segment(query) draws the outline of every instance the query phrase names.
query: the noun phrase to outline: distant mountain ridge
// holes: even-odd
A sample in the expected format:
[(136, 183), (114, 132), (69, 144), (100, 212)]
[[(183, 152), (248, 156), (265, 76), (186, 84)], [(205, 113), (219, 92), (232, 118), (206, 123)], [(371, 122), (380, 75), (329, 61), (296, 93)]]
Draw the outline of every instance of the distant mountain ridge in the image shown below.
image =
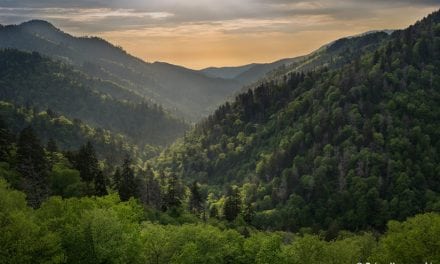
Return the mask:
[(258, 64), (256, 63), (251, 63), (253, 64), (249, 64), (240, 66), (220, 67), (210, 67), (200, 70), (202, 72), (206, 74), (207, 76), (221, 78), (229, 79), (233, 79), (244, 72)]
[[(256, 82), (266, 78), (274, 71), (278, 73), (279, 68), (291, 68), (295, 65), (297, 66), (305, 62), (309, 59), (316, 56), (318, 54), (324, 53), (334, 45), (334, 44), (345, 40), (361, 38), (370, 35), (381, 35), (385, 34), (389, 35), (395, 30), (373, 30), (367, 32), (339, 39), (326, 44), (309, 54), (290, 58), (286, 58), (267, 63), (254, 63), (240, 66), (224, 67), (211, 67), (199, 70), (208, 76), (213, 77), (217, 77), (234, 80), (245, 86), (251, 85)], [(304, 65), (295, 70), (303, 71)]]
[(137, 102), (130, 100), (121, 100), (110, 95), (113, 91), (117, 91), (122, 88), (114, 84), (104, 82), (98, 79), (91, 79), (83, 73), (74, 69), (71, 65), (42, 56), (36, 52), (31, 53), (10, 49), (0, 50), (0, 100), (11, 103), (17, 106), (25, 106), (39, 110), (35, 112), (47, 109), (60, 113), (73, 120), (79, 119), (95, 128), (103, 128), (127, 136), (128, 141), (142, 147), (146, 144), (150, 145), (163, 146), (169, 144), (178, 137), (182, 136), (188, 128), (187, 124), (170, 115), (159, 106), (147, 103), (143, 101)]
[(189, 120), (196, 121), (209, 113), (210, 109), (223, 102), (228, 95), (239, 89), (241, 85), (236, 81), (209, 77), (197, 71), (178, 66), (165, 63), (147, 63), (129, 54), (119, 47), (115, 46), (100, 38), (94, 37), (75, 37), (58, 29), (48, 22), (39, 20), (34, 20), (18, 25), (1, 26), (0, 31), (0, 48), (13, 48), (28, 51), (36, 51), (40, 53), (69, 63), (92, 76), (115, 83), (143, 100), (147, 99), (162, 105), (176, 114)]
[[(271, 63), (256, 63), (235, 67), (211, 67), (198, 71), (163, 62), (148, 63), (129, 54), (120, 47), (115, 46), (103, 39), (96, 37), (75, 37), (60, 30), (47, 21), (39, 20), (33, 20), (17, 25), (0, 26), (0, 48), (15, 48), (21, 50), (36, 51), (56, 59), (62, 60), (73, 65), (91, 76), (117, 84), (118, 89), (107, 90), (115, 98), (137, 101), (147, 100), (162, 105), (180, 117), (195, 122), (211, 113), (216, 107), (241, 90), (243, 86), (249, 86), (269, 76), (280, 68), (296, 65), (334, 43), (330, 43), (308, 55), (291, 58), (281, 59)], [(372, 34), (377, 31), (372, 31), (360, 35)]]

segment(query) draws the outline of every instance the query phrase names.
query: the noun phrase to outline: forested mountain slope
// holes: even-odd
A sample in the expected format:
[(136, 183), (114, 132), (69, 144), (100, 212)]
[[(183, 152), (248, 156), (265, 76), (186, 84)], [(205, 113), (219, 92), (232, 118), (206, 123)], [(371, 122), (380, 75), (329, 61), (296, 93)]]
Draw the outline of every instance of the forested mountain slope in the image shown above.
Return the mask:
[(373, 50), (383, 43), (393, 31), (373, 31), (363, 34), (339, 39), (323, 46), (317, 50), (307, 55), (291, 58), (286, 58), (270, 63), (257, 63), (241, 66), (233, 67), (207, 68), (200, 71), (209, 76), (225, 78), (237, 81), (243, 85), (242, 91), (246, 90), (268, 80), (275, 80), (290, 72), (304, 72), (316, 69), (316, 68), (329, 66), (335, 68), (343, 65), (359, 54), (368, 50)]
[[(436, 12), (405, 30), (396, 31), (376, 48), (363, 50), (350, 56), (350, 61), (334, 68), (330, 61), (329, 66), (305, 73), (295, 72), (280, 78), (286, 81), (264, 83), (253, 90), (240, 94), (233, 103), (226, 103), (184, 138), (162, 154), (156, 161), (156, 169), (161, 170), (170, 170), (186, 179), (208, 184), (210, 208), (229, 200), (241, 197), (248, 209), (258, 211), (251, 223), (261, 228), (296, 230), (303, 227), (336, 230), (340, 228), (355, 230), (370, 228), (383, 229), (388, 219), (402, 219), (420, 212), (440, 210), (440, 104), (440, 12)], [(225, 192), (226, 186), (237, 184), (238, 188)]]
[[(55, 62), (36, 53), (28, 53), (15, 50), (1, 50), (0, 55), (0, 100), (7, 101), (19, 106), (35, 107), (41, 111), (49, 109), (62, 114), (71, 119), (80, 119), (90, 125), (126, 135), (128, 140), (141, 146), (145, 144), (156, 145), (165, 145), (170, 143), (176, 138), (182, 135), (187, 128), (186, 124), (179, 120), (170, 116), (158, 106), (150, 103), (129, 101), (113, 98), (108, 90), (119, 86), (112, 84), (108, 84), (96, 79), (91, 79), (84, 74), (61, 62)], [(117, 97), (130, 96), (130, 92)]]
[(208, 108), (223, 103), (228, 95), (240, 88), (240, 84), (236, 81), (209, 77), (200, 72), (164, 63), (147, 63), (128, 54), (122, 49), (111, 44), (102, 39), (94, 37), (74, 37), (56, 28), (49, 23), (44, 21), (35, 20), (17, 25), (0, 26), (0, 48), (12, 48), (29, 51), (35, 51), (72, 64), (92, 76), (116, 83), (120, 86), (141, 98), (146, 98), (164, 106), (180, 116), (193, 121), (197, 121), (209, 113)]
[(234, 80), (243, 85), (250, 85), (259, 80), (263, 78), (269, 73), (274, 70), (280, 67), (290, 65), (294, 63), (297, 63), (303, 60), (303, 55), (298, 57), (281, 59), (270, 63), (255, 63), (241, 66), (231, 67), (210, 67), (205, 69), (199, 70), (208, 76), (229, 79)]
[(120, 134), (115, 134), (110, 131), (99, 128), (94, 128), (84, 123), (80, 119), (71, 120), (60, 114), (55, 112), (50, 109), (44, 109), (40, 111), (35, 107), (16, 106), (10, 103), (0, 101), (0, 120), (4, 122), (6, 127), (9, 127), (12, 134), (17, 134), (25, 128), (31, 126), (41, 141), (45, 144), (52, 140), (60, 151), (73, 151), (77, 149), (88, 142), (92, 143), (96, 149), (99, 159), (105, 160), (110, 164), (124, 159), (127, 154), (137, 158), (144, 158), (151, 157), (157, 153), (160, 148), (147, 145), (143, 148), (133, 144), (124, 136)]
[(254, 64), (249, 64), (240, 66), (222, 67), (210, 67), (199, 70), (208, 76), (228, 79), (233, 79), (242, 73), (248, 70), (256, 65), (256, 63), (252, 63)]

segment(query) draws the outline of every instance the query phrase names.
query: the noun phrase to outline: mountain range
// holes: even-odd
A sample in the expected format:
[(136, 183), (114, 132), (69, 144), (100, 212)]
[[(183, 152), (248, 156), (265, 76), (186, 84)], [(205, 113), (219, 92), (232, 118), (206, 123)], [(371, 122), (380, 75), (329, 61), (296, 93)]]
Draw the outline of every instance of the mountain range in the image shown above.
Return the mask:
[(372, 263), (436, 263), (440, 261), (440, 103), (440, 9), (404, 30), (375, 31), (334, 41), (307, 55), (271, 63), (195, 70), (160, 62), (148, 63), (99, 38), (74, 37), (43, 21), (36, 20), (21, 24), (0, 27), (0, 237), (0, 262), (11, 263)]
[(237, 81), (209, 77), (197, 71), (170, 64), (158, 62), (154, 63), (148, 63), (130, 55), (120, 48), (113, 45), (102, 39), (94, 37), (75, 37), (64, 32), (45, 21), (35, 20), (16, 25), (2, 26), (0, 30), (0, 48), (13, 48), (25, 51), (35, 51), (50, 57), (73, 65), (76, 69), (87, 72), (90, 76), (115, 83), (126, 91), (110, 91), (113, 96), (118, 97), (119, 93), (131, 93), (131, 100), (134, 96), (141, 100), (148, 100), (162, 105), (174, 114), (191, 121), (196, 121), (207, 114), (218, 104), (223, 103), (225, 97), (238, 89), (240, 85)]
[(271, 63), (257, 64), (258, 63), (235, 67), (209, 68), (198, 71), (162, 62), (148, 63), (129, 54), (122, 49), (100, 38), (94, 37), (75, 37), (55, 27), (47, 21), (33, 20), (17, 25), (0, 26), (0, 48), (13, 48), (25, 51), (34, 51), (69, 64), (93, 77), (117, 84), (120, 88), (113, 88), (106, 91), (116, 98), (137, 101), (145, 100), (161, 105), (167, 109), (174, 115), (192, 122), (196, 122), (210, 114), (219, 105), (225, 102), (226, 98), (241, 90), (243, 86), (250, 85), (264, 77), (269, 73), (281, 67), (299, 63), (330, 46), (330, 44), (307, 56), (283, 59)]
[(389, 219), (402, 220), (417, 213), (438, 209), (440, 198), (439, 165), (440, 149), (439, 105), (440, 95), (440, 11), (404, 30), (397, 30), (392, 33), (380, 32), (339, 40), (291, 65), (281, 68), (249, 89), (238, 94), (233, 101), (224, 104), (187, 134), (153, 161), (158, 171), (168, 171), (189, 182), (196, 181), (206, 186), (211, 208), (220, 208), (225, 199), (240, 196), (244, 205), (256, 211), (252, 224), (263, 229), (277, 229), (297, 231), (301, 228), (332, 230), (344, 229), (348, 230), (383, 229)]

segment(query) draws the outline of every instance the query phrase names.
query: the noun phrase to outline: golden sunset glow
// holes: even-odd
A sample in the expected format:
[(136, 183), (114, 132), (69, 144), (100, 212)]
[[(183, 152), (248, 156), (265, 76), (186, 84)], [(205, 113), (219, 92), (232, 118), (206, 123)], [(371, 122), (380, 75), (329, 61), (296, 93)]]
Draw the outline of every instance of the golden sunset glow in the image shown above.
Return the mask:
[[(254, 62), (269, 62), (284, 58), (307, 54), (323, 45), (339, 38), (362, 33), (376, 29), (400, 29), (413, 23), (422, 15), (434, 10), (434, 8), (428, 8), (415, 10), (411, 8), (403, 8), (401, 12), (389, 14), (385, 12), (375, 19), (366, 19), (351, 21), (339, 21), (335, 19), (324, 17), (317, 17), (311, 18), (303, 17), (294, 22), (286, 20), (280, 21), (255, 20), (249, 21), (236, 20), (213, 25), (207, 24), (193, 24), (183, 25), (171, 28), (150, 28), (133, 30), (106, 32), (99, 35), (121, 46), (129, 52), (147, 61), (163, 61), (198, 69), (211, 66), (227, 66), (242, 65)], [(295, 24), (317, 25), (319, 29), (294, 32), (271, 31), (253, 32), (251, 26), (266, 28), (281, 26), (287, 28), (291, 26), (294, 31)], [(329, 29), (325, 29), (325, 25), (329, 25)], [(251, 32), (246, 32), (246, 29), (251, 29)], [(235, 30), (244, 32), (232, 32)]]
[(438, 1), (375, 1), (375, 6), (356, 0), (316, 0), (312, 1), (280, 0), (271, 1), (267, 0), (223, 1), (202, 0), (188, 1), (177, 0), (159, 1), (132, 1), (75, 1), (76, 5), (58, 4), (48, 0), (45, 6), (43, 1), (38, 5), (29, 1), (28, 6), (11, 6), (10, 1), (0, 1), (0, 14), (10, 14), (2, 17), (1, 23), (16, 23), (37, 17), (46, 19), (70, 33), (78, 36), (87, 35), (96, 35), (124, 48), (128, 52), (148, 62), (161, 61), (197, 69), (212, 66), (232, 66), (258, 62), (269, 62), (284, 58), (307, 54), (323, 45), (339, 38), (358, 34), (373, 30), (404, 28), (430, 12), (438, 9)]

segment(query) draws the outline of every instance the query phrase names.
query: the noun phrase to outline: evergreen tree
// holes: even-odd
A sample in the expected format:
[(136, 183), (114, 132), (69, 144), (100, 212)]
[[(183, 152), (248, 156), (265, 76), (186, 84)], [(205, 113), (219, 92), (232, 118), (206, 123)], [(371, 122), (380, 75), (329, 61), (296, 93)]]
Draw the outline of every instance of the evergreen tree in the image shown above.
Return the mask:
[(129, 156), (127, 156), (124, 161), (122, 168), (121, 177), (121, 182), (120, 182), (118, 191), (120, 198), (122, 201), (126, 201), (130, 199), (130, 197), (137, 197), (137, 188), (133, 169), (131, 167), (131, 160)]
[(159, 182), (155, 179), (154, 174), (149, 164), (146, 169), (141, 169), (136, 177), (137, 193), (143, 204), (153, 207), (157, 209), (160, 209), (162, 201), (161, 194), (161, 188)]
[(209, 215), (210, 218), (217, 218), (218, 216), (218, 210), (216, 205), (213, 205), (210, 210)]
[(51, 137), (48, 141), (46, 149), (48, 149), (46, 150), (52, 153), (55, 152), (58, 152), (58, 147), (56, 141), (52, 138)]
[(191, 212), (197, 215), (201, 213), (203, 210), (203, 199), (201, 194), (200, 193), (199, 186), (197, 182), (198, 181), (194, 181), (190, 189), (191, 194), (189, 204), (189, 208)]
[(233, 221), (240, 214), (241, 208), (241, 198), (238, 187), (232, 187), (234, 188), (229, 188), (227, 197), (226, 197), (223, 210), (225, 219), (229, 221)]
[(10, 153), (11, 145), (13, 141), (13, 137), (9, 130), (8, 129), (4, 121), (0, 117), (0, 162), (3, 161), (7, 161), (9, 158)]
[(121, 172), (119, 167), (117, 167), (113, 176), (113, 181), (112, 185), (115, 190), (119, 190), (121, 181)]
[(93, 146), (91, 142), (89, 140), (89, 142), (81, 147), (76, 158), (76, 169), (80, 170), (80, 175), (83, 181), (87, 183), (89, 183), (93, 182), (99, 170), (98, 164), (98, 160)]
[(251, 223), (253, 218), (255, 214), (255, 213), (254, 209), (251, 203), (247, 203), (243, 211), (243, 217), (245, 221), (249, 224)]
[(34, 133), (32, 127), (27, 127), (22, 130), (19, 136), (17, 147), (17, 153), (16, 157), (17, 161), (17, 171), (23, 176), (21, 186), (27, 195), (28, 204), (34, 207), (38, 207), (41, 203), (49, 194), (48, 179), (47, 180), (48, 172), (48, 163), (46, 159), (44, 150), (39, 140)]
[(75, 168), (80, 171), (80, 175), (82, 179), (86, 184), (86, 189), (87, 187), (86, 193), (89, 195), (95, 195), (95, 188), (91, 185), (95, 182), (99, 172), (100, 172), (98, 161), (94, 147), (90, 141), (81, 147), (76, 157), (75, 162)]
[(175, 207), (179, 207), (181, 204), (181, 200), (182, 196), (181, 191), (182, 187), (178, 177), (176, 173), (171, 173), (168, 178), (167, 188), (166, 201), (166, 205), (168, 208)]
[(95, 195), (98, 196), (104, 196), (108, 194), (106, 186), (105, 178), (104, 173), (100, 170), (99, 170), (94, 180)]

